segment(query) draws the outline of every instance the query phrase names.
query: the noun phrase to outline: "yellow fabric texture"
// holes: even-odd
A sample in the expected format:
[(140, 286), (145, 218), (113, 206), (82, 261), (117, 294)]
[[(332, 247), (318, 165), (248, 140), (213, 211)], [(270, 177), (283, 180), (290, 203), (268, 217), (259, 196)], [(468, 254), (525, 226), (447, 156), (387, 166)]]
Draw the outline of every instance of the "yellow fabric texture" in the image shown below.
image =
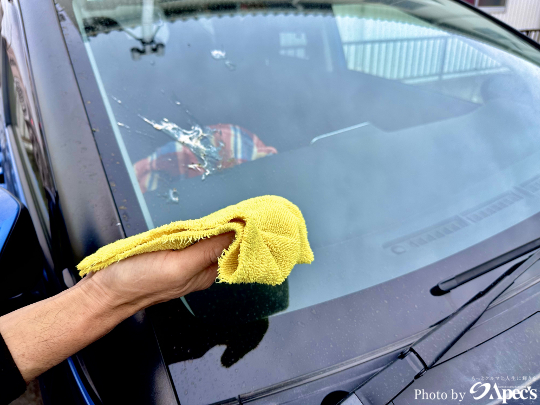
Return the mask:
[(82, 260), (77, 267), (81, 276), (93, 271), (97, 271), (123, 259), (142, 253), (173, 249), (178, 250), (186, 248), (201, 239), (233, 231), (236, 235), (234, 240), (218, 260), (218, 282), (234, 284), (245, 283), (259, 283), (273, 285), (281, 284), (288, 276), (295, 264), (310, 263), (315, 259), (307, 238), (307, 231), (304, 219), (298, 207), (286, 199), (278, 196), (262, 196), (243, 201), (235, 205), (229, 206), (200, 219), (174, 222), (128, 238), (119, 240), (101, 248), (95, 253)]

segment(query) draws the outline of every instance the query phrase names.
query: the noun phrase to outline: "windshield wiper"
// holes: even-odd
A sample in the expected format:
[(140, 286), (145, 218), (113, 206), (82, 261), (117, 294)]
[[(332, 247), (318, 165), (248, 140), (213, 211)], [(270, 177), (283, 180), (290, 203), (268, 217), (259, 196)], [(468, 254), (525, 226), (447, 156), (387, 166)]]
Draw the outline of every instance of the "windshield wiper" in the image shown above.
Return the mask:
[(386, 366), (354, 390), (339, 404), (346, 405), (386, 405), (428, 370), (468, 331), (487, 309), (491, 303), (505, 291), (521, 275), (540, 259), (540, 251), (539, 250), (519, 266), (513, 266), (485, 289), (477, 294), (460, 308), (415, 343), (395, 360)]
[(442, 295), (461, 285), (470, 281), (507, 263), (532, 251), (540, 247), (540, 238), (534, 240), (519, 247), (493, 259), (473, 268), (463, 272), (443, 281), (439, 282), (436, 286), (431, 289), (431, 293), (437, 296)]

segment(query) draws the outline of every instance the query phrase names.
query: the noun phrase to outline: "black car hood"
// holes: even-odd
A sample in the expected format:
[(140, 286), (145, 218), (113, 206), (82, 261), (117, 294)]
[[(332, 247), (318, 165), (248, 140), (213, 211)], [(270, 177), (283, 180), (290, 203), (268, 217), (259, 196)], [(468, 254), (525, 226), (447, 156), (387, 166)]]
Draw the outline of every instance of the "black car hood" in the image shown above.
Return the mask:
[[(540, 306), (540, 267), (537, 263), (525, 274), (526, 278), (501, 296), (468, 333), (465, 334), (439, 362), (436, 366), (415, 382), (393, 401), (395, 405), (433, 403), (433, 394), (439, 393), (438, 403), (454, 403), (458, 400), (463, 403), (487, 404), (492, 403), (504, 403), (504, 390), (525, 389), (518, 398), (508, 398), (509, 392), (505, 401), (509, 404), (537, 403), (539, 398), (540, 360), (540, 317), (538, 313)], [(446, 392), (446, 399), (442, 394)]]
[[(165, 360), (168, 365), (181, 404), (206, 404), (241, 398), (272, 398), (272, 404), (279, 398), (278, 403), (302, 399), (302, 404), (320, 404), (325, 395), (336, 389), (348, 390), (397, 355), (402, 348), (408, 346), (437, 322), (451, 313), (467, 300), (516, 262), (511, 262), (441, 297), (433, 297), (428, 291), (446, 274), (451, 274), (449, 259), (438, 263), (439, 273), (429, 267), (359, 292), (303, 309), (259, 319), (249, 319), (250, 314), (257, 313), (255, 300), (247, 295), (232, 298), (237, 303), (244, 302), (249, 311), (238, 305), (241, 321), (222, 308), (233, 308), (224, 300), (218, 300), (203, 316), (193, 317), (178, 300), (153, 308), (150, 313)], [(540, 286), (533, 283), (540, 274), (540, 265), (535, 265), (519, 279), (516, 285), (499, 298), (480, 320), (438, 364), (442, 364), (512, 327), (536, 311), (538, 299), (531, 299)], [(272, 300), (262, 294), (262, 307), (271, 312), (279, 310), (281, 302)], [(526, 301), (536, 305), (534, 311), (521, 301)], [(435, 374), (440, 365), (427, 374)]]

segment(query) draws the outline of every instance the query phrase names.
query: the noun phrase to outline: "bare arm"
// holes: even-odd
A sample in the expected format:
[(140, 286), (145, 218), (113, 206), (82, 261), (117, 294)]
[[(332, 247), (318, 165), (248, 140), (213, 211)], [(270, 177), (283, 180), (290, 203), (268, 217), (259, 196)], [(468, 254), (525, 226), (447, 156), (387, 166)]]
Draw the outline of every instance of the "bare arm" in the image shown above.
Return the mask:
[(75, 286), (57, 295), (0, 317), (0, 331), (24, 379), (28, 382), (42, 373), (106, 334), (122, 321), (142, 309), (157, 303), (180, 297), (190, 292), (208, 288), (214, 281), (217, 275), (217, 258), (232, 241), (233, 235), (227, 234), (204, 240), (182, 251), (165, 251), (145, 254), (129, 258), (83, 279)]

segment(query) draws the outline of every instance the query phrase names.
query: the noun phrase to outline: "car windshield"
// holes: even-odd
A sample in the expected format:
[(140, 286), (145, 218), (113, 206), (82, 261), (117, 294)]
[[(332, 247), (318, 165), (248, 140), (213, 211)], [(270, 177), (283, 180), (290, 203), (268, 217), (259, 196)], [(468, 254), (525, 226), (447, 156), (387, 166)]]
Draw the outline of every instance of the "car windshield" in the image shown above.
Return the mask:
[(537, 51), (529, 44), (460, 4), (447, 0), (365, 1), (338, 3), (277, 2), (251, 3), (155, 0), (74, 0), (73, 9), (122, 156), (117, 162), (127, 166), (148, 228), (201, 216), (248, 198), (263, 195), (281, 195), (296, 204), (304, 214), (315, 259), (313, 264), (296, 266), (287, 281), (288, 302), (274, 312), (291, 311), (352, 293), (413, 271), (483, 241), (540, 211), (540, 113), (540, 87)]
[[(187, 404), (212, 403), (305, 375), (363, 354), (400, 337), (389, 330), (394, 312), (411, 324), (411, 334), (425, 327), (407, 306), (399, 315), (397, 294), (428, 296), (425, 286), (413, 291), (426, 267), (471, 251), (494, 257), (504, 252), (485, 246), (498, 235), (540, 212), (540, 58), (536, 47), (467, 6), (451, 0), (364, 0), (315, 2), (297, 1), (58, 0), (59, 16), (83, 98), (126, 235), (141, 231), (132, 225), (141, 218), (148, 229), (179, 220), (195, 219), (254, 196), (282, 195), (298, 206), (304, 215), (315, 260), (311, 265), (297, 265), (282, 286), (216, 284), (209, 288), (149, 311), (180, 401)], [(372, 334), (359, 319), (371, 319), (385, 336)], [(443, 299), (411, 303), (423, 308), (424, 303), (453, 306)], [(427, 318), (437, 321), (444, 311), (439, 306)], [(118, 196), (118, 187), (128, 187), (132, 197)], [(367, 308), (359, 318), (352, 318), (356, 308)], [(468, 269), (460, 260), (454, 274)], [(260, 367), (269, 361), (281, 367)]]

